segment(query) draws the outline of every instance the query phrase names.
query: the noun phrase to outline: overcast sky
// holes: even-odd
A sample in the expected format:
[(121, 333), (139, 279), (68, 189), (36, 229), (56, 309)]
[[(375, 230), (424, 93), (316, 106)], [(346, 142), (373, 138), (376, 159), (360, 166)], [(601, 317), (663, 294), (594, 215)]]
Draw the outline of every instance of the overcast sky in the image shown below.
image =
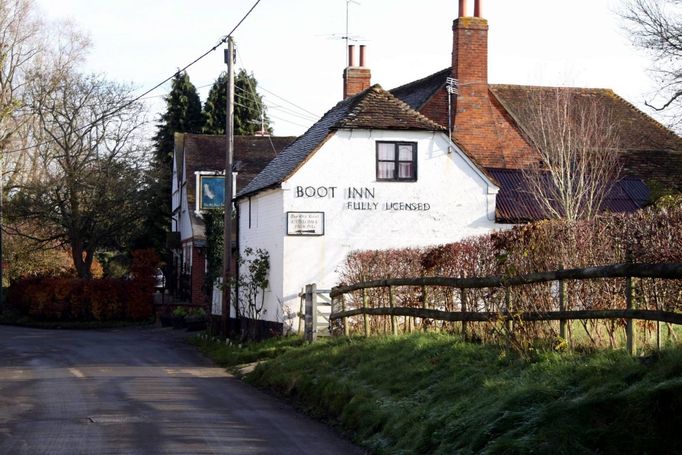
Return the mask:
[[(483, 0), (482, 11), (489, 24), (489, 82), (494, 83), (549, 85), (565, 85), (611, 88), (644, 111), (643, 102), (654, 90), (648, 70), (650, 59), (632, 47), (616, 13), (623, 0)], [(234, 34), (238, 55), (237, 65), (253, 72), (261, 87), (277, 135), (300, 135), (318, 118), (340, 100), (342, 93), (342, 72), (345, 65), (345, 43), (339, 38), (345, 34), (346, 0), (262, 0), (257, 8)], [(86, 70), (104, 73), (113, 79), (132, 83), (140, 93), (161, 81), (209, 49), (239, 21), (256, 0), (37, 0), (38, 6), (48, 19), (70, 19), (90, 35), (93, 46)], [(372, 69), (372, 81), (390, 89), (450, 66), (452, 39), (452, 22), (457, 16), (457, 0), (359, 0), (350, 4), (350, 34), (367, 46), (367, 65)], [(191, 80), (200, 90), (203, 102), (210, 85), (225, 67), (221, 49), (212, 53), (188, 70)], [(170, 89), (168, 83), (147, 100), (153, 114), (165, 108), (161, 98)]]

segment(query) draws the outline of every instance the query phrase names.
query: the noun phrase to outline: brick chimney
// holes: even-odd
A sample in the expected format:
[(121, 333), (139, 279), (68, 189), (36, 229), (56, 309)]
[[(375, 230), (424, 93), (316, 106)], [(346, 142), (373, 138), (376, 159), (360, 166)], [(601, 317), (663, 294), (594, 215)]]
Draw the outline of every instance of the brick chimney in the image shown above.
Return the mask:
[(344, 82), (343, 89), (343, 95), (344, 99), (354, 95), (370, 87), (371, 83), (371, 73), (370, 69), (365, 67), (365, 45), (360, 45), (359, 47), (360, 59), (359, 66), (355, 66), (354, 45), (348, 45), (348, 67), (345, 68), (343, 75)]
[(487, 91), (488, 39), (488, 22), (481, 17), (481, 0), (475, 0), (474, 17), (466, 16), (466, 0), (459, 0), (459, 16), (453, 23), (452, 77), (458, 80), (460, 95), (469, 92), (471, 88), (476, 92), (483, 90)]

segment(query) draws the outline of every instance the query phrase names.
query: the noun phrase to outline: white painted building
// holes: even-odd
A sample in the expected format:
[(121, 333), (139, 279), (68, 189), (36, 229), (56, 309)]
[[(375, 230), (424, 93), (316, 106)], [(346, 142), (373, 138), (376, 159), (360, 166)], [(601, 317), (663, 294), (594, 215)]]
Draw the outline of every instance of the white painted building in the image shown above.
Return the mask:
[(398, 248), (441, 244), (488, 232), (501, 226), (495, 224), (495, 200), (498, 188), (449, 138), (443, 127), (420, 114), (379, 86), (375, 85), (339, 103), (303, 135), (283, 151), (237, 195), (240, 253), (247, 248), (268, 250), (270, 257), (270, 274), (263, 319), (296, 327), (294, 315), (299, 309), (299, 292), (305, 284), (316, 283), (318, 287), (328, 289), (338, 284), (338, 271), (348, 253), (355, 250)]

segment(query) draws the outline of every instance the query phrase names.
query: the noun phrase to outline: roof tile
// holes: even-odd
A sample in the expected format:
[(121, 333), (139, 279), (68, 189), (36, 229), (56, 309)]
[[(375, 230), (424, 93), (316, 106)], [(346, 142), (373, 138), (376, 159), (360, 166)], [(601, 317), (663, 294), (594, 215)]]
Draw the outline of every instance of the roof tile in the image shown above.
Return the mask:
[(330, 110), (317, 122), (266, 166), (236, 197), (242, 197), (278, 185), (300, 166), (326, 139), (334, 131), (338, 129), (395, 129), (440, 131), (444, 128), (420, 114), (382, 88), (378, 84), (340, 102)]

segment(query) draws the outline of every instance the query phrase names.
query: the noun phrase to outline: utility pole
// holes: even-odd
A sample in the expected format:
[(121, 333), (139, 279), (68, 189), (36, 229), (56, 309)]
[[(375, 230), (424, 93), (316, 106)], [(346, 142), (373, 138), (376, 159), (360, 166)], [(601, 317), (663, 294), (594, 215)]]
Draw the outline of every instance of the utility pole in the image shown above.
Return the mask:
[(228, 48), (225, 52), (225, 62), (227, 66), (227, 89), (226, 112), (226, 144), (225, 175), (224, 182), (225, 186), (224, 217), (224, 245), (223, 268), (223, 292), (222, 315), (222, 331), (225, 337), (229, 337), (229, 319), (231, 306), (232, 252), (232, 201), (233, 197), (232, 172), (234, 137), (234, 76), (233, 65), (235, 56), (233, 39), (228, 35)]
[(2, 178), (3, 178), (3, 171), (4, 157), (0, 156), (0, 314), (5, 310), (4, 299), (4, 271), (5, 263), (3, 259), (3, 192), (4, 190)]

